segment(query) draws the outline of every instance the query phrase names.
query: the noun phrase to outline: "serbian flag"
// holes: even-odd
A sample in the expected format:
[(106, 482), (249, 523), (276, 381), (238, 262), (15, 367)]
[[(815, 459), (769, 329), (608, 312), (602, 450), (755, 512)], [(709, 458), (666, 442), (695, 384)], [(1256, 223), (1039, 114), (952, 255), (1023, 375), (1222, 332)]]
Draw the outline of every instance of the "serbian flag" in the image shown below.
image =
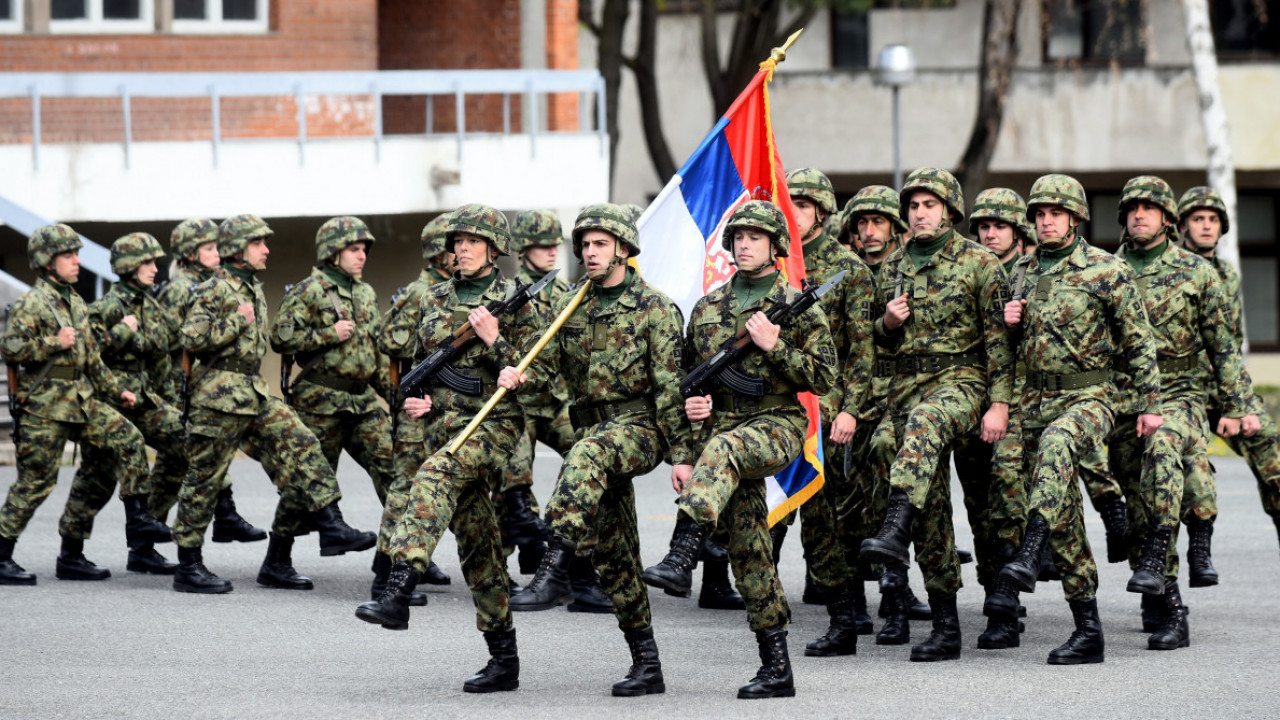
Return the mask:
[[(779, 258), (779, 268), (791, 285), (799, 289), (805, 276), (802, 250), (782, 164), (775, 143), (770, 120), (768, 85), (777, 62), (770, 59), (761, 64), (761, 69), (704, 140), (641, 216), (638, 225), (643, 253), (634, 260), (645, 279), (673, 299), (688, 319), (698, 299), (728, 281), (736, 271), (731, 255), (720, 244), (725, 224), (737, 206), (751, 199), (771, 200), (787, 217), (790, 236), (789, 258)], [(798, 395), (808, 413), (809, 421), (802, 455), (779, 475), (765, 480), (771, 526), (814, 495), (823, 486), (823, 452), (818, 398), (809, 392)]]

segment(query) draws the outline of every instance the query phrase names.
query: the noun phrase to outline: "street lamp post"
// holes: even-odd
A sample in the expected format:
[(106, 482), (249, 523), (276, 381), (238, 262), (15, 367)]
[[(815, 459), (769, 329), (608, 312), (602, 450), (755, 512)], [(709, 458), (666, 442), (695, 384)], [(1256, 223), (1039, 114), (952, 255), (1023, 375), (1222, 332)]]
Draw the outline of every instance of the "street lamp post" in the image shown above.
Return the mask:
[(902, 44), (891, 44), (882, 48), (877, 57), (876, 66), (876, 80), (879, 84), (891, 86), (892, 94), (894, 139), (893, 185), (896, 191), (902, 187), (900, 100), (899, 95), (901, 87), (914, 81), (915, 75), (915, 64), (913, 52), (909, 46)]

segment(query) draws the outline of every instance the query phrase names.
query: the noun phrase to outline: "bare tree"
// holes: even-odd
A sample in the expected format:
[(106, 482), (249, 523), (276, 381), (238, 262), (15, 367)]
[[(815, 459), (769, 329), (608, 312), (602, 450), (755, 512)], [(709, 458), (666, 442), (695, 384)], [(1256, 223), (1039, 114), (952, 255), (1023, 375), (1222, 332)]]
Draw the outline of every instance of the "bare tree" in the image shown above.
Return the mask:
[(597, 41), (598, 53), (598, 68), (605, 82), (605, 120), (609, 141), (610, 177), (610, 195), (612, 189), (617, 147), (619, 139), (618, 126), (618, 100), (621, 83), (621, 72), (623, 64), (622, 44), (624, 31), (630, 12), (629, 0), (605, 0), (599, 23), (594, 19), (590, 2), (579, 2), (579, 22), (593, 34)]
[(983, 35), (978, 80), (978, 100), (977, 111), (969, 140), (955, 173), (966, 197), (973, 198), (985, 187), (989, 168), (998, 140), (1018, 52), (1017, 30), (1020, 11), (1023, 3), (1018, 0), (986, 0), (984, 8)]

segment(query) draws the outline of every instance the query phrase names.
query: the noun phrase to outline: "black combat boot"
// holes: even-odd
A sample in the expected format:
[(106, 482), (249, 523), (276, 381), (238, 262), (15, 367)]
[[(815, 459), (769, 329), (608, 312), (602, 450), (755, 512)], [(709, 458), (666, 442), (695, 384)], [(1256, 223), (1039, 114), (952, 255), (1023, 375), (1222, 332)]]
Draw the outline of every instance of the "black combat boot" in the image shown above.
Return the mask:
[(1153, 599), (1164, 603), (1165, 613), (1161, 623), (1148, 639), (1148, 648), (1152, 650), (1173, 650), (1190, 646), (1188, 611), (1182, 601), (1177, 582), (1172, 582), (1166, 587), (1163, 598)]
[(463, 691), (471, 693), (487, 693), (503, 691), (513, 691), (519, 688), (519, 661), (516, 642), (516, 632), (514, 627), (506, 630), (483, 633), (491, 658), (484, 668), (464, 682)]
[[(790, 526), (782, 522), (778, 522), (768, 529), (772, 545), (773, 559), (776, 568), (779, 561), (781, 552)], [(1277, 520), (1278, 526), (1280, 528), (1280, 520)]]
[(547, 529), (543, 521), (533, 509), (531, 487), (518, 487), (505, 492), (504, 497), (507, 512), (506, 523), (506, 535), (508, 544), (518, 546), (524, 544), (543, 540), (547, 534)]
[(174, 575), (178, 567), (177, 563), (171, 563), (150, 544), (146, 544), (138, 548), (129, 550), (126, 568), (131, 572), (160, 575)]
[(837, 589), (824, 586), (815, 581), (814, 577), (806, 566), (805, 583), (801, 600), (804, 604), (819, 605), (828, 605)]
[(911, 528), (918, 511), (909, 501), (905, 493), (895, 491), (890, 495), (885, 520), (878, 534), (863, 541), (860, 551), (860, 557), (870, 562), (893, 562), (906, 563), (909, 559), (908, 549), (911, 539)]
[(16, 540), (0, 536), (0, 585), (37, 585), (37, 575), (28, 572), (13, 560), (13, 553), (15, 548)]
[(1126, 507), (1124, 498), (1105, 498), (1094, 502), (1094, 507), (1099, 513), (1104, 524), (1107, 552), (1107, 563), (1114, 563), (1125, 562), (1128, 558), (1127, 527)]
[(876, 638), (876, 645), (904, 645), (910, 641), (910, 626), (908, 613), (903, 605), (902, 590), (893, 588), (881, 588), (882, 600), (880, 606), (880, 615), (885, 621)]
[(679, 512), (675, 530), (672, 538), (669, 552), (660, 563), (644, 570), (641, 578), (649, 585), (660, 588), (677, 597), (687, 597), (691, 596), (692, 574), (702, 545), (707, 533), (707, 529), (694, 521), (691, 517), (683, 512)]
[(267, 539), (268, 535), (267, 531), (254, 526), (242, 517), (237, 511), (230, 486), (226, 487), (219, 494), (215, 505), (212, 538), (215, 543), (246, 542), (254, 542)]
[(570, 582), (569, 573), (575, 550), (569, 542), (561, 538), (554, 536), (532, 581), (521, 591), (509, 599), (509, 608), (514, 611), (528, 611), (548, 610), (574, 600), (573, 590)]
[(548, 547), (548, 542), (543, 538), (532, 542), (528, 542), (517, 546), (517, 557), (519, 572), (523, 574), (534, 574), (540, 565)]
[(1086, 601), (1069, 601), (1076, 629), (1064, 644), (1050, 652), (1046, 663), (1056, 665), (1069, 665), (1099, 663), (1104, 662), (1104, 639), (1096, 598)]
[(1277, 530), (1277, 535), (1280, 539), (1280, 512), (1278, 512), (1271, 514), (1272, 518)]
[(855, 577), (850, 586), (852, 594), (856, 632), (860, 635), (870, 635), (874, 633), (874, 628), (872, 620), (869, 614), (864, 582), (860, 577)]
[(1000, 577), (1008, 578), (1017, 588), (1023, 591), (1034, 593), (1037, 580), (1039, 576), (1050, 534), (1046, 521), (1041, 516), (1035, 516), (1028, 522), (1022, 544), (1013, 560), (1007, 563), (1000, 572)]
[(830, 620), (826, 633), (815, 640), (807, 644), (804, 652), (805, 656), (823, 657), (855, 655), (857, 651), (857, 640), (858, 636), (852, 589), (846, 589), (842, 592), (837, 592), (835, 598), (826, 606)]
[(612, 601), (602, 588), (601, 579), (589, 555), (585, 556), (574, 554), (570, 562), (569, 569), (569, 577), (573, 600), (567, 607), (568, 612), (576, 612), (602, 614), (612, 613), (614, 609)]
[(394, 630), (407, 630), (410, 616), (410, 597), (416, 588), (419, 576), (418, 572), (409, 562), (395, 562), (391, 567), (383, 593), (375, 600), (361, 604), (354, 612), (358, 618), (372, 624), (378, 624), (387, 629)]
[(232, 583), (215, 575), (208, 570), (203, 563), (201, 548), (186, 548), (178, 546), (178, 558), (179, 566), (174, 574), (173, 587), (175, 591), (181, 592), (203, 594), (218, 594), (231, 592), (233, 588)]
[(1016, 621), (1020, 613), (1019, 591), (1013, 580), (1003, 575), (998, 575), (992, 584), (992, 589), (986, 596), (983, 608), (983, 614), (993, 620), (1001, 622), (1009, 622)]
[(1174, 529), (1153, 524), (1147, 530), (1137, 568), (1127, 585), (1127, 592), (1160, 595), (1164, 593), (1166, 580), (1165, 575), (1167, 554)]
[(268, 548), (257, 578), (259, 584), (268, 587), (296, 590), (313, 590), (313, 583), (309, 578), (298, 573), (292, 564), (291, 553), (295, 538), (282, 536), (271, 533)]
[(612, 695), (630, 697), (665, 693), (665, 685), (656, 644), (651, 625), (643, 628), (624, 631), (624, 637), (629, 647), (632, 659), (632, 664), (626, 676), (612, 685)]
[[(374, 577), (371, 587), (371, 599), (376, 600), (385, 590), (392, 564), (390, 556), (385, 553), (375, 552), (371, 568), (374, 573)], [(410, 596), (409, 606), (426, 606), (429, 602), (426, 594), (415, 590)], [(429, 574), (432, 567), (436, 567), (432, 562), (427, 570)], [(439, 572), (438, 566), (435, 570)]]
[(756, 632), (760, 658), (762, 665), (753, 679), (738, 690), (738, 699), (760, 699), (782, 697), (794, 697), (795, 689), (792, 669), (786, 645), (787, 631), (784, 627), (775, 627)]
[(1050, 546), (1047, 543), (1042, 552), (1041, 569), (1037, 579), (1040, 582), (1050, 582), (1061, 581), (1063, 578), (1061, 571), (1056, 565), (1052, 558)]
[(451, 578), (433, 561), (428, 564), (427, 570), (422, 574), (420, 582), (431, 585), (442, 586), (451, 584)]
[(999, 620), (993, 617), (989, 617), (987, 627), (979, 637), (977, 643), (977, 649), (1003, 649), (1016, 648), (1020, 646), (1020, 629), (1021, 623), (1016, 620), (1010, 622)]
[(58, 579), (67, 580), (101, 581), (111, 577), (111, 571), (104, 567), (98, 566), (84, 556), (84, 539), (63, 537), (60, 552), (57, 558), (55, 568), (55, 575)]
[(172, 533), (169, 527), (152, 516), (148, 510), (146, 498), (140, 495), (130, 495), (121, 499), (124, 506), (126, 520), (125, 529), (127, 545), (134, 550), (149, 544), (172, 542)]
[(1166, 610), (1165, 602), (1162, 596), (1141, 594), (1141, 609), (1142, 631), (1148, 633), (1153, 633), (1157, 631), (1163, 622)]
[(960, 564), (969, 564), (974, 562), (974, 556), (972, 552), (966, 549), (957, 548), (956, 552)]
[(961, 634), (955, 595), (930, 594), (930, 606), (932, 610), (932, 633), (926, 641), (912, 648), (910, 658), (911, 662), (930, 662), (959, 659), (961, 650)]
[(351, 552), (363, 551), (373, 547), (376, 543), (376, 535), (371, 532), (365, 532), (354, 529), (346, 523), (336, 502), (316, 512), (312, 516), (315, 527), (319, 530), (320, 537), (319, 542), (321, 556), (336, 556)]
[(1212, 564), (1211, 553), (1211, 540), (1214, 528), (1213, 520), (1200, 520), (1196, 519), (1187, 524), (1189, 540), (1189, 546), (1186, 554), (1189, 571), (1189, 583), (1191, 587), (1205, 587), (1217, 585), (1219, 581), (1219, 574)]
[(914, 593), (910, 586), (908, 585), (903, 588), (903, 605), (908, 615), (911, 620), (932, 620), (933, 614), (930, 605), (920, 600)]
[(709, 539), (705, 542), (702, 557), (702, 578), (698, 604), (700, 608), (708, 609), (741, 610), (745, 609), (745, 603), (732, 584), (729, 577), (729, 563), (726, 550)]

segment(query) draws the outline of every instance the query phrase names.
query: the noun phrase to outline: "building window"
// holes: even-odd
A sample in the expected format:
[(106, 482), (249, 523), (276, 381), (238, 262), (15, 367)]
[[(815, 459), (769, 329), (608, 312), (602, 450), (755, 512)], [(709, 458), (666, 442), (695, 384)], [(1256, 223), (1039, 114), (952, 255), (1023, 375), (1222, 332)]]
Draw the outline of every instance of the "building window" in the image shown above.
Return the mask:
[[(50, 0), (50, 31), (57, 33), (142, 33), (154, 31), (153, 14), (154, 1), (145, 0)], [(16, 3), (20, 0), (10, 0)]]
[(1280, 350), (1280, 297), (1276, 294), (1280, 283), (1280, 265), (1278, 261), (1280, 246), (1276, 241), (1280, 231), (1277, 222), (1277, 195), (1242, 192), (1238, 197), (1237, 217), (1233, 219), (1232, 230), (1236, 233), (1241, 257), (1241, 290), (1244, 306), (1245, 328), (1251, 347), (1260, 350), (1273, 351)]
[(1046, 62), (1068, 62), (1142, 64), (1145, 59), (1145, 27), (1143, 21), (1143, 0), (1044, 0), (1044, 58)]
[(864, 69), (870, 67), (869, 25), (867, 12), (841, 12), (833, 10), (831, 16), (831, 28), (832, 68)]
[(1211, 19), (1216, 49), (1219, 56), (1225, 59), (1272, 58), (1280, 54), (1280, 0), (1214, 0), (1210, 5)]
[(19, 33), (23, 31), (23, 15), (22, 15), (24, 0), (0, 0), (0, 34), (7, 33)]
[(249, 33), (266, 32), (268, 28), (268, 0), (174, 0), (173, 31), (177, 33)]

